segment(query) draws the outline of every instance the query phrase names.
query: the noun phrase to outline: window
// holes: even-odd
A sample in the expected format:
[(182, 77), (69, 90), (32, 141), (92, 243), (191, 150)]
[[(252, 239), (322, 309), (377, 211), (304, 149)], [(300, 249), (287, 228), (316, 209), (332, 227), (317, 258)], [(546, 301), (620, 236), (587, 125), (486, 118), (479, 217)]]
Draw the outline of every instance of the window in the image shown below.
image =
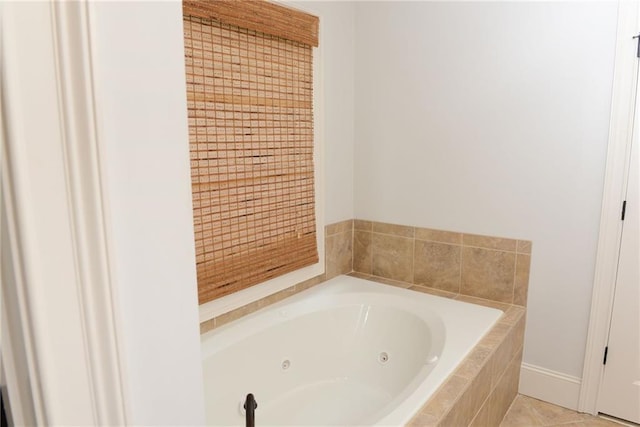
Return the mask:
[(317, 17), (263, 1), (223, 1), (183, 1), (186, 71), (195, 237), (199, 298), (201, 304), (317, 262), (313, 154), (313, 46), (317, 46), (318, 24)]

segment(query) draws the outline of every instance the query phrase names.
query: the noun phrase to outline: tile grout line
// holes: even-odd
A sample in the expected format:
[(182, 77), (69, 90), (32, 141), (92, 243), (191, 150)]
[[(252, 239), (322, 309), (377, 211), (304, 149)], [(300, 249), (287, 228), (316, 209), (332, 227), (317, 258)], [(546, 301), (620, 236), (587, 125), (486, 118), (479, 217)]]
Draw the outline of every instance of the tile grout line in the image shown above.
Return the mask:
[(459, 294), (461, 294), (462, 289), (463, 269), (463, 261), (464, 251), (462, 246), (460, 249), (460, 253), (459, 272), (458, 293)]
[[(414, 238), (407, 236), (396, 234), (384, 233), (376, 231), (371, 231), (372, 234), (376, 234), (384, 236), (396, 237), (401, 238), (408, 239), (412, 239), (418, 241), (432, 243), (436, 243), (444, 245), (469, 248), (487, 250), (491, 251), (508, 253), (525, 255), (529, 255), (531, 254), (522, 253), (515, 250), (508, 250), (504, 249), (470, 245), (438, 241), (438, 240), (419, 239), (414, 237)], [(361, 231), (367, 231), (365, 230), (358, 230)]]
[(370, 231), (367, 231), (369, 240), (369, 250), (367, 255), (369, 267), (367, 274), (372, 275), (373, 275), (373, 264), (374, 242), (374, 238), (373, 233), (370, 229)]
[[(480, 236), (489, 239), (494, 239), (505, 240), (515, 242), (517, 249), (511, 250), (492, 248), (486, 248), (489, 249), (495, 249), (526, 254), (530, 254), (530, 252), (525, 252), (518, 250), (517, 241), (528, 242), (532, 242), (528, 240), (501, 237), (497, 237), (485, 235), (478, 235), (471, 233), (466, 233), (443, 230), (431, 229), (424, 229), (438, 232), (454, 234), (462, 236), (467, 235)], [(366, 231), (370, 231), (375, 233), (403, 237), (409, 237), (390, 232), (386, 232), (373, 230), (373, 223), (371, 229), (360, 228), (357, 230)], [(425, 228), (405, 225), (373, 222), (374, 223), (414, 229), (413, 230), (414, 238), (418, 229), (423, 229)], [(468, 246), (475, 246), (465, 244), (464, 240), (460, 243), (453, 243), (430, 239), (421, 239), (416, 237), (417, 240), (430, 241), (450, 244)], [(484, 248), (483, 246), (476, 246)]]
[(518, 260), (518, 254), (516, 253), (514, 261), (514, 269), (512, 287), (511, 304), (513, 304), (515, 300), (515, 292), (517, 276)]
[(411, 240), (413, 240), (412, 248), (412, 252), (411, 263), (412, 261), (411, 270), (411, 280), (410, 284), (415, 285), (415, 268), (416, 248), (416, 241), (415, 237)]
[(351, 272), (354, 271), (354, 267), (355, 249), (355, 221), (353, 218), (351, 221), (351, 259), (350, 268)]
[(504, 421), (509, 413), (512, 409), (513, 408), (516, 401), (520, 395), (518, 393), (511, 403), (509, 407), (505, 413), (500, 423), (500, 427)]

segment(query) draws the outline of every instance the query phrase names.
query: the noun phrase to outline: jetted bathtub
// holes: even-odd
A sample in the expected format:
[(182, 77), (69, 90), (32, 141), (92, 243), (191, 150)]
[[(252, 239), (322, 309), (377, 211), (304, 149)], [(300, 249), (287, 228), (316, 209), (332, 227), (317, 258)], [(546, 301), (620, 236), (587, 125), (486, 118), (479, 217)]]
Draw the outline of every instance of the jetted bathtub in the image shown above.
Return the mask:
[(202, 335), (202, 344), (207, 424), (213, 425), (244, 425), (244, 402), (248, 392), (254, 395), (258, 405), (255, 412), (256, 426), (315, 425), (402, 425), (408, 422), (501, 315), (502, 311), (381, 284), (348, 276), (340, 276)]

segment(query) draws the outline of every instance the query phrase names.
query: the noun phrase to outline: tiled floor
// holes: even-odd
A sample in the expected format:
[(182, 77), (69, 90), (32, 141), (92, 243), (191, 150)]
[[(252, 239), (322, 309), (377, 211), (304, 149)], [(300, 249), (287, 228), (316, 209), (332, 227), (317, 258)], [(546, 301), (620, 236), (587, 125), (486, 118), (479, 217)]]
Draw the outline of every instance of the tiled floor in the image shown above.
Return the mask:
[(502, 421), (499, 427), (528, 427), (551, 426), (574, 427), (619, 427), (622, 425), (604, 419), (585, 414), (581, 414), (574, 411), (522, 395), (518, 395)]

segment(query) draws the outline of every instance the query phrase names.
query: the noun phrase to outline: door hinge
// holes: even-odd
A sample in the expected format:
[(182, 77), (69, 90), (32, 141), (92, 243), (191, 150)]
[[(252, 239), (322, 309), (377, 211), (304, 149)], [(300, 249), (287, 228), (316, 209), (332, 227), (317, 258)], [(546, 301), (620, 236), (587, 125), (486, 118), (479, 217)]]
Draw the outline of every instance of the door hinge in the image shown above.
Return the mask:
[(608, 345), (604, 350), (603, 365), (606, 365), (607, 358), (608, 352)]
[(623, 201), (622, 207), (621, 220), (625, 221), (626, 207), (626, 201), (627, 200)]
[(638, 39), (638, 41), (636, 55), (639, 59), (640, 57), (640, 34), (633, 36), (633, 39)]

